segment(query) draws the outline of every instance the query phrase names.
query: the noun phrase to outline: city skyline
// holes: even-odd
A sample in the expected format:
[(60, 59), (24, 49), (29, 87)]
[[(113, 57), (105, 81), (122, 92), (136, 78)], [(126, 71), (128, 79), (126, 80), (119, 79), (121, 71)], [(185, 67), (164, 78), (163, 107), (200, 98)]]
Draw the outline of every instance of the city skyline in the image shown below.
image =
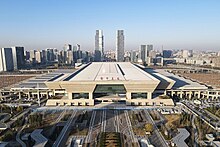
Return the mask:
[[(156, 50), (160, 50), (162, 46), (166, 49), (186, 49), (218, 51), (220, 49), (219, 40), (219, 27), (220, 22), (218, 18), (220, 13), (219, 7), (220, 2), (216, 0), (210, 2), (206, 1), (172, 1), (167, 2), (159, 0), (155, 1), (141, 1), (138, 3), (130, 1), (126, 1), (126, 5), (122, 2), (114, 1), (102, 3), (98, 0), (90, 5), (85, 4), (89, 1), (78, 2), (64, 1), (53, 2), (49, 0), (47, 1), (29, 1), (24, 0), (12, 3), (8, 1), (4, 1), (0, 2), (2, 7), (1, 11), (0, 19), (2, 23), (0, 29), (2, 37), (0, 41), (0, 47), (15, 46), (25, 46), (26, 50), (48, 48), (56, 48), (61, 49), (64, 43), (76, 44), (76, 43), (80, 44), (83, 50), (88, 50), (93, 51), (94, 47), (94, 30), (99, 29), (105, 31), (105, 50), (115, 50), (115, 31), (122, 29), (126, 31), (125, 50), (131, 50), (138, 49), (140, 44), (154, 44)], [(9, 6), (11, 11), (6, 11)]]

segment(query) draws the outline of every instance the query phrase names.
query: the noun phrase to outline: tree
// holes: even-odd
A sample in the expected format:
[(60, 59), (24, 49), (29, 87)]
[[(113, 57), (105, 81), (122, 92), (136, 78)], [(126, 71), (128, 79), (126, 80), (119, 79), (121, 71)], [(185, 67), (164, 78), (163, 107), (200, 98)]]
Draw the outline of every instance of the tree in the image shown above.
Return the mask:
[(18, 112), (19, 112), (23, 111), (23, 107), (19, 106), (18, 106), (16, 110)]
[(146, 122), (145, 127), (146, 132), (153, 132), (153, 125), (151, 123), (147, 123)]

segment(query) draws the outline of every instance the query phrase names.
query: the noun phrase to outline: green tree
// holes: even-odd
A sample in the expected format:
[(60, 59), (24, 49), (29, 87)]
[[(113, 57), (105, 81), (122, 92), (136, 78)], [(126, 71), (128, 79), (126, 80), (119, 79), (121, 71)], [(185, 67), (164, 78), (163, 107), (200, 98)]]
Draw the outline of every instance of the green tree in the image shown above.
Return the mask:
[(147, 123), (146, 122), (145, 127), (146, 132), (153, 132), (153, 125), (151, 123)]
[(16, 110), (18, 112), (19, 112), (23, 111), (23, 107), (19, 106), (18, 106)]

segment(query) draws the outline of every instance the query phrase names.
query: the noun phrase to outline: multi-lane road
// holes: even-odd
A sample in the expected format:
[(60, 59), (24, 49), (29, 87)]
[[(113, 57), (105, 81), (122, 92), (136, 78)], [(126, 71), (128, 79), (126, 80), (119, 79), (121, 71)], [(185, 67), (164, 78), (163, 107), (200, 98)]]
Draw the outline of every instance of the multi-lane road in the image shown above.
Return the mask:
[(133, 132), (130, 120), (128, 114), (127, 110), (93, 110), (90, 122), (90, 125), (87, 137), (86, 138), (86, 143), (95, 144), (97, 141), (98, 134), (101, 132), (117, 132), (125, 134), (127, 138), (123, 141), (127, 144), (130, 144), (135, 142), (137, 143), (138, 142)]
[[(133, 129), (130, 118), (130, 114), (132, 110), (128, 110), (108, 109), (108, 110), (103, 109), (99, 110), (90, 110), (91, 113), (90, 118), (88, 124), (89, 124), (88, 131), (86, 138), (84, 140), (85, 143), (90, 146), (96, 146), (98, 142), (99, 138), (99, 134), (102, 132), (115, 132), (122, 133), (124, 137), (123, 138), (123, 142), (126, 146), (130, 146), (133, 144), (137, 144), (135, 145), (139, 146), (138, 140), (138, 136), (134, 135)], [(65, 145), (71, 131), (72, 126), (74, 126), (78, 115), (82, 113), (82, 111), (80, 110), (74, 110), (71, 116), (62, 130), (57, 139), (53, 145), (54, 146), (60, 146)], [(145, 116), (145, 120), (148, 122), (152, 123), (154, 127), (153, 138), (156, 138), (157, 140), (158, 145), (163, 147), (167, 147), (167, 143), (157, 128), (156, 124), (155, 123), (149, 114), (147, 110), (145, 111), (144, 109), (143, 114)], [(148, 136), (144, 136), (144, 138), (146, 137)]]
[(69, 136), (69, 132), (70, 134), (72, 124), (74, 124), (76, 120), (77, 119), (74, 119), (76, 115), (77, 111), (73, 111), (73, 112), (66, 124), (62, 130), (58, 137), (53, 145), (53, 147), (59, 147), (57, 146), (61, 147), (66, 145), (65, 144)]

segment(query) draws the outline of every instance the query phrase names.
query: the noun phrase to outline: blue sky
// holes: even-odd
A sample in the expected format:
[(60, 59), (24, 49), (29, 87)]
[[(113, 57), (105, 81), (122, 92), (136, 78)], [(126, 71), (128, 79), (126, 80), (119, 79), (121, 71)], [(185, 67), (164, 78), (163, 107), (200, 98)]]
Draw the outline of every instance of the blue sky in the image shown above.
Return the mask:
[(25, 46), (27, 50), (34, 49), (41, 49), (49, 47), (54, 47), (61, 49), (65, 43), (75, 44), (79, 42), (84, 50), (94, 50), (94, 37), (96, 29), (103, 29), (105, 38), (105, 50), (115, 49), (116, 29), (125, 29), (125, 42), (127, 50), (137, 49), (140, 44), (153, 44), (157, 50), (163, 45), (165, 49), (184, 49), (209, 50), (220, 51), (220, 0), (0, 0), (0, 47), (4, 47), (16, 45), (21, 45)]

